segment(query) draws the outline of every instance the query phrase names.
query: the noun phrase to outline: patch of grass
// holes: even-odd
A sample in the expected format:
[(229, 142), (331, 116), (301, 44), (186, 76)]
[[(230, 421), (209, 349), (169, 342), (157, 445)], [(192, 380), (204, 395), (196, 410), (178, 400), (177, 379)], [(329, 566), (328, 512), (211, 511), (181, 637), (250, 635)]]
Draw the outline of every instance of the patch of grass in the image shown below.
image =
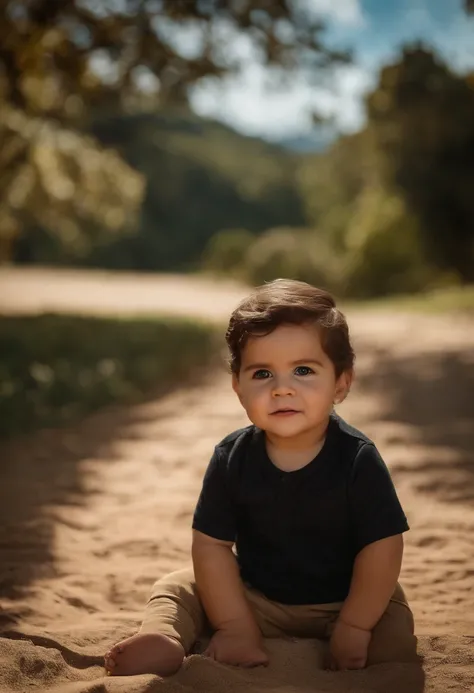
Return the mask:
[(0, 437), (5, 438), (40, 427), (56, 426), (73, 421), (105, 405), (140, 401), (155, 388), (168, 388), (183, 381), (194, 370), (207, 364), (217, 355), (220, 344), (215, 327), (196, 321), (163, 317), (127, 320), (56, 315), (44, 315), (31, 317), (0, 317)]
[(462, 287), (454, 287), (429, 291), (422, 294), (392, 296), (361, 302), (344, 302), (348, 308), (387, 309), (433, 313), (459, 312), (470, 313), (474, 313), (474, 285)]

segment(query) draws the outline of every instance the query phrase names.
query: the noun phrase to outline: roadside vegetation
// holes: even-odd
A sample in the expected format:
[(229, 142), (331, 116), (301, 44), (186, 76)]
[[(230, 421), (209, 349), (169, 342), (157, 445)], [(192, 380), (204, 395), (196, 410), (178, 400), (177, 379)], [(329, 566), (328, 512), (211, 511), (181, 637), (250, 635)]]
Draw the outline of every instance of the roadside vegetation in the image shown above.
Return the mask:
[(181, 383), (216, 357), (219, 349), (215, 328), (202, 322), (189, 320), (164, 318), (118, 320), (114, 319), (57, 315), (45, 315), (30, 317), (3, 317), (0, 321), (0, 439), (41, 427), (54, 427), (74, 421), (105, 405), (140, 401), (150, 393), (167, 389)]

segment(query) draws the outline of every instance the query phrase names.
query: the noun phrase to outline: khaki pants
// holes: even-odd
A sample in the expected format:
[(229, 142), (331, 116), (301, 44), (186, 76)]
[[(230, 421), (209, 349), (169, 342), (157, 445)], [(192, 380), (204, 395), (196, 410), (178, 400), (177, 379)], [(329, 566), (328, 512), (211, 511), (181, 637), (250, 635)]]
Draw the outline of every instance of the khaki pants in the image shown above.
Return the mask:
[[(192, 568), (174, 572), (156, 582), (147, 606), (141, 632), (161, 633), (178, 640), (188, 655), (198, 638), (210, 629), (196, 590)], [(266, 598), (263, 594), (247, 586), (246, 595), (264, 637), (271, 638), (295, 637), (329, 639), (343, 602), (314, 605), (290, 605), (277, 603)], [(367, 664), (396, 661), (413, 661), (417, 660), (413, 616), (401, 587), (397, 585), (395, 592), (380, 620), (373, 629)]]

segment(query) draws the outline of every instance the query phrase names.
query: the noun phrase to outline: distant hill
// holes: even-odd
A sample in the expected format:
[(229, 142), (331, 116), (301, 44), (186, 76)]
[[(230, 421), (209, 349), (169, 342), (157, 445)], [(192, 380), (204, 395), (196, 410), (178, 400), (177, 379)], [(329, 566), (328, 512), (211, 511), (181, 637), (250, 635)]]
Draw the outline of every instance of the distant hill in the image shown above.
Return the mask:
[(297, 153), (321, 153), (327, 150), (337, 138), (337, 132), (326, 129), (318, 129), (311, 133), (306, 135), (297, 136), (285, 138), (278, 140), (277, 144), (289, 151)]
[(119, 240), (97, 251), (91, 262), (105, 266), (141, 269), (188, 269), (198, 264), (201, 253), (209, 239), (219, 230), (231, 228), (245, 228), (256, 234), (274, 226), (304, 224), (303, 204), (295, 182), (295, 170), (299, 157), (281, 146), (267, 143), (260, 139), (241, 135), (227, 126), (212, 120), (203, 119), (188, 111), (168, 111), (155, 113), (96, 119), (91, 128), (93, 134), (105, 145), (117, 149), (129, 164), (144, 174), (147, 182), (147, 191), (138, 235)]

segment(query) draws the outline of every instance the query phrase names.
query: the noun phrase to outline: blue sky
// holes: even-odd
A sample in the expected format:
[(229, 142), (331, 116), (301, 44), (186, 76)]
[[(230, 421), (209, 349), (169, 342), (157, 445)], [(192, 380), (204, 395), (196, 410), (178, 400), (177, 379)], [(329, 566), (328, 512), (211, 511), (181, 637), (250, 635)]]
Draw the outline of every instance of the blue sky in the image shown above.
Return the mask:
[(242, 76), (229, 78), (223, 83), (205, 83), (195, 89), (192, 98), (193, 106), (199, 114), (220, 119), (245, 133), (276, 140), (306, 134), (311, 128), (310, 112), (315, 108), (325, 115), (333, 116), (339, 130), (350, 132), (360, 128), (364, 123), (363, 94), (375, 85), (380, 67), (394, 59), (404, 43), (420, 39), (434, 46), (456, 70), (474, 69), (474, 18), (468, 18), (462, 7), (462, 0), (294, 0), (304, 4), (327, 22), (327, 41), (332, 45), (352, 48), (354, 56), (354, 64), (340, 69), (327, 80), (328, 84), (308, 85), (301, 79), (293, 79), (290, 87), (269, 92), (264, 87), (265, 73), (243, 40), (239, 48), (247, 60), (247, 66)]

